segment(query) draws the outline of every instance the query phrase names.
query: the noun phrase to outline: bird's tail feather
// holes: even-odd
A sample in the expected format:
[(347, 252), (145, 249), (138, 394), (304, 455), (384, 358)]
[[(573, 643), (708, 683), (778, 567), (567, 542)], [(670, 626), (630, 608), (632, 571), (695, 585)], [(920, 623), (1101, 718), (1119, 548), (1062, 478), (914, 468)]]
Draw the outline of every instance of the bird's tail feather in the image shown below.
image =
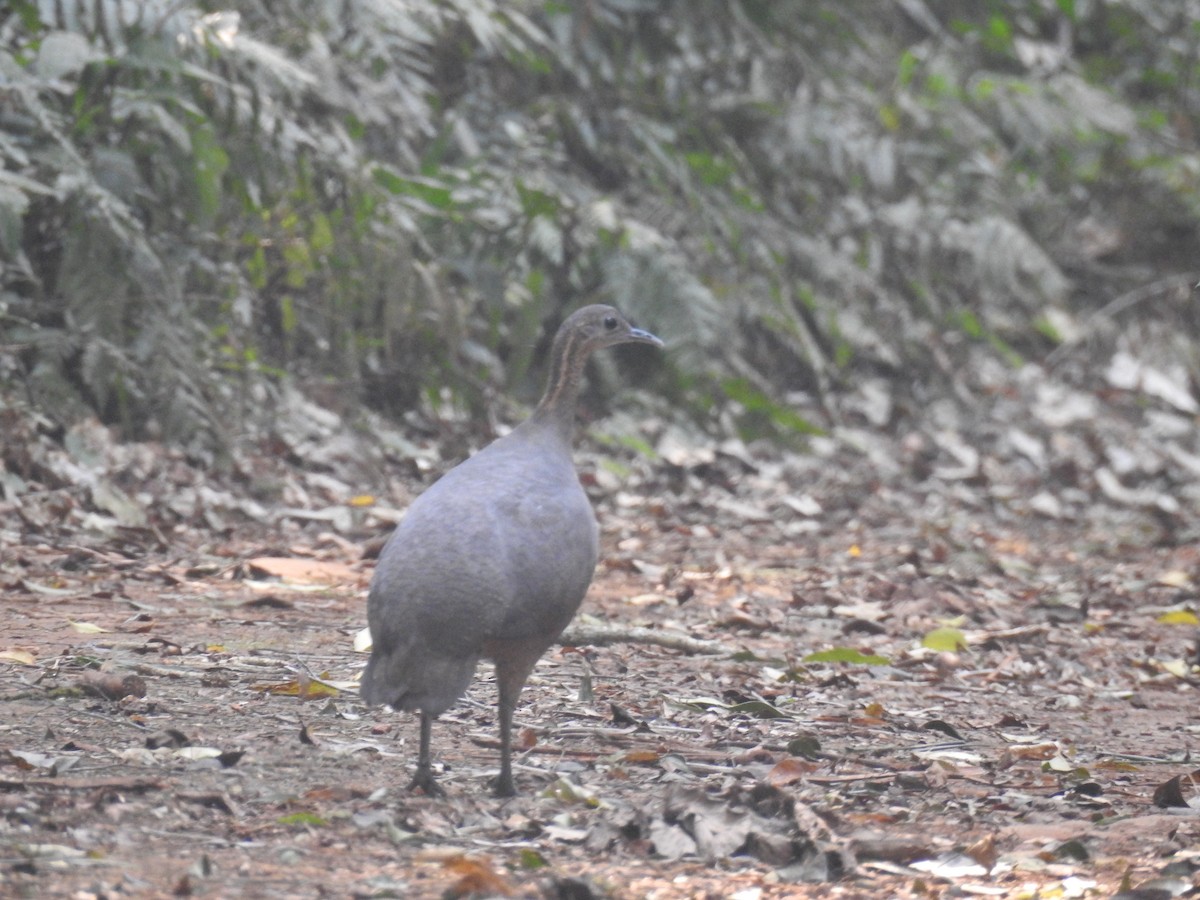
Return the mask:
[(420, 710), (433, 715), (439, 715), (455, 703), (465, 692), (475, 671), (477, 658), (451, 658), (411, 652), (385, 654), (374, 651), (363, 673), (360, 690), (363, 700), (369, 705), (388, 704), (397, 709), (408, 710)]

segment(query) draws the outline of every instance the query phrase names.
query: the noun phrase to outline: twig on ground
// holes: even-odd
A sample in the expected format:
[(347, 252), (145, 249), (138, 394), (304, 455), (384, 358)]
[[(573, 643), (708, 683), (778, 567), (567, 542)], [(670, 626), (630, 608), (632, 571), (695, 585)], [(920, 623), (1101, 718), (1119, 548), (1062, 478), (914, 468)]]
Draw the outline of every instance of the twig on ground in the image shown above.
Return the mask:
[(642, 627), (613, 627), (580, 625), (566, 629), (559, 639), (559, 644), (565, 646), (578, 646), (582, 645), (603, 646), (620, 643), (650, 644), (693, 654), (730, 654), (730, 650), (719, 642), (702, 640), (674, 632), (665, 632)]

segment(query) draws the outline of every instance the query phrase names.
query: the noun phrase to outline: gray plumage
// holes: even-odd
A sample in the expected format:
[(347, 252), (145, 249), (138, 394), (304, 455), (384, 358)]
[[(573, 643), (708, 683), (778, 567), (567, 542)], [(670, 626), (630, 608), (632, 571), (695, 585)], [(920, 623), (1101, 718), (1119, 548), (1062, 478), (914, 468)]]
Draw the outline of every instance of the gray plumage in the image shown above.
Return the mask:
[(363, 700), (421, 712), (421, 745), (414, 784), (429, 793), (441, 792), (432, 777), (429, 748), (432, 721), (464, 694), (482, 657), (495, 661), (499, 695), (501, 770), (494, 787), (500, 796), (515, 793), (511, 772), (511, 716), (520, 692), (533, 666), (575, 615), (590, 584), (598, 555), (597, 526), (591, 506), (579, 482), (570, 454), (575, 405), (584, 366), (592, 351), (618, 343), (640, 342), (663, 346), (659, 338), (631, 326), (614, 308), (596, 305), (577, 310), (560, 327), (552, 346), (550, 382), (531, 418), (446, 474), (414, 502), (383, 550), (369, 592), (368, 619), (374, 647), (360, 685)]

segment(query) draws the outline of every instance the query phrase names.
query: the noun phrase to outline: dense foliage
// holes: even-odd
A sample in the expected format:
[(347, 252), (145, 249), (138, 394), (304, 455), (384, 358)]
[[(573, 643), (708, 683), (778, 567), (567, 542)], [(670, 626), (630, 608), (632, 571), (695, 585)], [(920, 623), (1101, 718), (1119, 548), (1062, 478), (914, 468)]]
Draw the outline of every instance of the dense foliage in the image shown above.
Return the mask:
[(93, 411), (131, 436), (160, 434), (199, 450), (238, 440), (247, 423), (268, 418), (276, 386), (287, 376), (327, 399), (399, 413), (423, 403), (481, 404), (497, 386), (529, 399), (540, 379), (537, 335), (577, 304), (607, 297), (673, 343), (669, 367), (658, 373), (661, 391), (710, 424), (787, 434), (838, 416), (840, 387), (876, 374), (906, 379), (917, 397), (955, 386), (961, 348), (985, 346), (1006, 364), (1051, 353), (1061, 363), (1080, 339), (1149, 341), (1196, 371), (1190, 287), (1198, 279), (1200, 3), (1190, 0), (1070, 0), (776, 3), (760, 0), (522, 0), (171, 3), (166, 0), (13, 0), (0, 16), (0, 386), (62, 422)]

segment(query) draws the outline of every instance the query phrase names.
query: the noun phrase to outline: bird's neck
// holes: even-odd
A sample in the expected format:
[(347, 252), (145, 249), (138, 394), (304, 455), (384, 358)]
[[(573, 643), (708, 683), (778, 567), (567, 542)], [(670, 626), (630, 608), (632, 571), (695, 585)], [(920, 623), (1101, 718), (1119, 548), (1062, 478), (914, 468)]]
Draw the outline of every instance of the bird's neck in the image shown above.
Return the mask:
[(552, 347), (550, 369), (546, 389), (530, 420), (554, 429), (565, 441), (570, 442), (574, 433), (576, 404), (584, 369), (589, 353), (582, 343), (583, 337), (572, 331), (556, 339)]

